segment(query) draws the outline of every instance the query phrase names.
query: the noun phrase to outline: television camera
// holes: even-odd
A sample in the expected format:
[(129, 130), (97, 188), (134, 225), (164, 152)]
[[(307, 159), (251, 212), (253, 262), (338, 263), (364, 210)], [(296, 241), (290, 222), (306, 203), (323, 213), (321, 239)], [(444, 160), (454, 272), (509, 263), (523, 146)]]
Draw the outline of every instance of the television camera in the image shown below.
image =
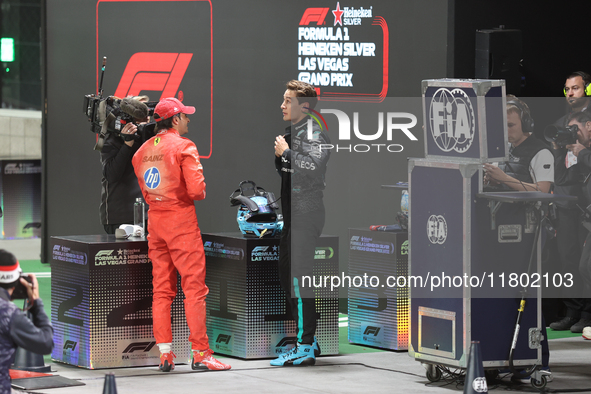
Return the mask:
[(578, 138), (578, 130), (579, 130), (577, 125), (571, 125), (562, 127), (552, 124), (545, 128), (544, 132), (544, 136), (547, 141), (556, 143), (557, 147), (563, 148), (568, 145), (575, 144)]
[[(84, 95), (83, 111), (91, 124), (91, 131), (98, 134), (98, 139), (94, 149), (101, 150), (105, 140), (110, 133), (117, 133), (123, 140), (128, 141), (134, 139), (142, 143), (146, 141), (154, 135), (155, 122), (137, 124), (152, 116), (158, 101), (147, 101), (147, 96), (120, 98), (113, 96), (103, 97), (103, 91), (102, 86), (104, 73), (106, 66), (106, 58), (104, 56), (100, 84), (98, 94)], [(128, 123), (133, 123), (137, 125), (137, 132), (134, 134), (121, 134), (122, 129)]]

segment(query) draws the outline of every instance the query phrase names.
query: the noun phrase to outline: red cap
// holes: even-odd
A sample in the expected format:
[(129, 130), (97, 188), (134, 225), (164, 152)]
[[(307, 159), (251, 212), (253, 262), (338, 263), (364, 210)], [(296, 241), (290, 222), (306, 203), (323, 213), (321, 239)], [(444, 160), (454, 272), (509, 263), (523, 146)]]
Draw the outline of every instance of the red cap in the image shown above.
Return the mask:
[(188, 115), (195, 113), (195, 107), (191, 106), (186, 106), (182, 104), (179, 100), (173, 97), (168, 97), (170, 98), (165, 98), (159, 101), (154, 110), (154, 118), (156, 122), (169, 118), (175, 115), (180, 113), (184, 113)]

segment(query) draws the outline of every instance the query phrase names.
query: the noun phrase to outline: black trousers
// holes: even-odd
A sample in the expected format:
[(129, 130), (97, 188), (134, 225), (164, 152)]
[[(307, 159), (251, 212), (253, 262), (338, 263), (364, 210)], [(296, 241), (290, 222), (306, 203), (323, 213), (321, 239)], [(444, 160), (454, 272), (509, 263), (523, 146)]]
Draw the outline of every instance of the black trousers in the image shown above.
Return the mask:
[(292, 215), (290, 222), (285, 223), (281, 234), (279, 262), (278, 266), (281, 288), (285, 291), (288, 305), (296, 324), (298, 342), (304, 344), (312, 344), (316, 330), (317, 317), (313, 287), (302, 287), (302, 276), (313, 276), (314, 257), (316, 245), (324, 227), (325, 217), (325, 212), (323, 207), (322, 209), (301, 215)]
[[(562, 268), (562, 273), (571, 273), (575, 279), (577, 288), (571, 288), (566, 290), (576, 295), (583, 294), (582, 285), (582, 281), (576, 279), (579, 275), (579, 265), (581, 264), (582, 250), (588, 231), (582, 225), (581, 216), (580, 211), (558, 207), (558, 224), (556, 230), (557, 238), (556, 240)], [(591, 318), (591, 299), (576, 297), (565, 297), (563, 301), (567, 309), (567, 316), (574, 318)]]

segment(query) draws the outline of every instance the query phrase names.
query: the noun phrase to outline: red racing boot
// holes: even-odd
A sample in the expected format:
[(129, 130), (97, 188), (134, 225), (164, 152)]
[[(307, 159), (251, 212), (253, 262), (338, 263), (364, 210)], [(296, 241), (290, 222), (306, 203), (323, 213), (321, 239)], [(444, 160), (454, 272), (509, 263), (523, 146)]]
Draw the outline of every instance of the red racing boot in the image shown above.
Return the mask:
[(177, 357), (176, 356), (171, 350), (171, 352), (161, 353), (160, 358), (160, 362), (159, 369), (163, 372), (168, 372), (172, 370), (174, 370), (175, 366), (173, 359)]
[(213, 370), (228, 370), (232, 367), (219, 361), (212, 356), (213, 352), (211, 349), (204, 351), (193, 351), (193, 356), (191, 364), (191, 368), (194, 370), (204, 369)]

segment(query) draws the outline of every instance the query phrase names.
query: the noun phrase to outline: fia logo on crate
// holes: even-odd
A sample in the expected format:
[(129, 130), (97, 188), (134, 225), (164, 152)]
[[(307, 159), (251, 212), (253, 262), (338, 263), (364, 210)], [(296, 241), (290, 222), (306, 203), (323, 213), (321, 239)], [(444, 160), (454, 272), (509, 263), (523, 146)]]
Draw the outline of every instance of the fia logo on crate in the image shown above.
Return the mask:
[(432, 215), (428, 218), (427, 227), (427, 233), (429, 241), (433, 244), (441, 244), (445, 243), (447, 236), (447, 225), (446, 221), (444, 217), (440, 215)]
[(478, 377), (473, 380), (472, 385), (473, 388), (475, 392), (479, 393), (483, 393), (488, 392), (486, 380), (486, 378), (482, 377)]
[(429, 110), (429, 118), (431, 135), (437, 146), (444, 152), (454, 151), (460, 153), (466, 152), (470, 147), (474, 139), (476, 121), (471, 99), (464, 90), (458, 88), (451, 90), (444, 88), (440, 88), (434, 94), (432, 98)]

